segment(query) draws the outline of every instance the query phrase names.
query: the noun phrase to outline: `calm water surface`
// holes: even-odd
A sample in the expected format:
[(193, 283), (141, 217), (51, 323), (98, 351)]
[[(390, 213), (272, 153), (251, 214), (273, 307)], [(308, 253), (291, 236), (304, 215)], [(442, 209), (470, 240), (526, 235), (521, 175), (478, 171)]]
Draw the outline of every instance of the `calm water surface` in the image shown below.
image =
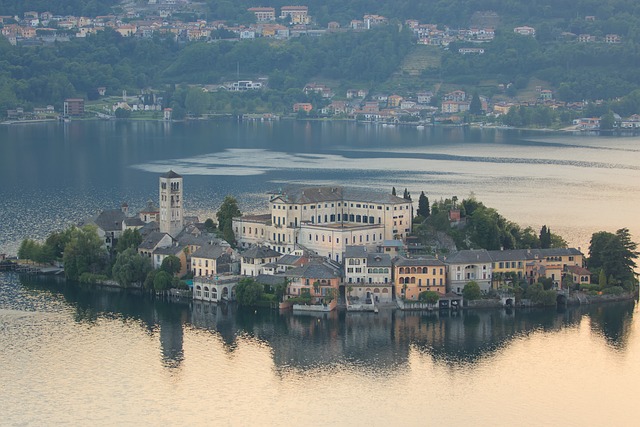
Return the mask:
[(637, 406), (640, 374), (640, 342), (637, 307), (631, 302), (564, 310), (481, 311), (455, 314), (414, 314), (386, 311), (376, 314), (333, 313), (314, 316), (247, 310), (204, 304), (171, 304), (113, 290), (84, 290), (43, 279), (22, 279), (8, 274), (0, 275), (0, 425), (100, 424), (193, 425), (494, 425), (638, 426)]
[[(96, 424), (193, 425), (347, 425), (639, 425), (636, 403), (640, 389), (640, 342), (637, 305), (630, 303), (576, 309), (424, 315), (393, 312), (307, 316), (247, 311), (201, 304), (169, 304), (119, 292), (79, 290), (58, 283), (0, 274), (0, 425)], [(638, 139), (454, 128), (386, 128), (345, 123), (193, 123), (187, 124), (96, 122), (0, 127), (0, 252), (14, 253), (24, 237), (44, 238), (49, 232), (126, 201), (134, 210), (142, 207), (148, 199), (157, 200), (157, 175), (171, 168), (185, 176), (185, 203), (190, 212), (212, 216), (225, 194), (238, 195), (243, 211), (263, 210), (266, 192), (290, 183), (355, 185), (384, 189), (407, 187), (415, 197), (423, 190), (432, 199), (472, 193), (513, 221), (538, 228), (544, 223), (584, 250), (592, 232), (629, 227), (638, 241), (637, 212), (640, 207), (640, 147)]]

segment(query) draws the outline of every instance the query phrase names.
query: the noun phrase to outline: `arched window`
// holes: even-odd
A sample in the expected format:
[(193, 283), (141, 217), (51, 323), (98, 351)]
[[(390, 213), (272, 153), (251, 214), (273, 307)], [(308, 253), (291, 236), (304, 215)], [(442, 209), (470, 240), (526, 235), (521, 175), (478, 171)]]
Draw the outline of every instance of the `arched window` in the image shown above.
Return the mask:
[(414, 274), (416, 273), (416, 267), (412, 267), (411, 269), (411, 273)]
[(425, 274), (429, 273), (428, 272), (428, 268), (427, 267), (423, 267), (422, 269), (422, 273)]
[(411, 284), (415, 284), (416, 282), (416, 281), (415, 277), (411, 277), (411, 281), (410, 282)]
[(404, 274), (404, 267), (400, 267), (399, 270), (399, 274)]
[(399, 282), (400, 284), (404, 284), (405, 282), (404, 283), (404, 278), (402, 277), (400, 277)]

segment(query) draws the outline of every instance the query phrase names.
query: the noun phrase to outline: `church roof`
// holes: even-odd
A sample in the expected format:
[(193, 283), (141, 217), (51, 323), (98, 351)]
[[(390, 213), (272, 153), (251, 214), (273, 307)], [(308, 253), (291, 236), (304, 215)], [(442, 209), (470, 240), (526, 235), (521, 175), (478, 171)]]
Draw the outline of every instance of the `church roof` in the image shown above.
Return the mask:
[(169, 170), (168, 172), (160, 176), (163, 178), (181, 178), (183, 177), (172, 170)]

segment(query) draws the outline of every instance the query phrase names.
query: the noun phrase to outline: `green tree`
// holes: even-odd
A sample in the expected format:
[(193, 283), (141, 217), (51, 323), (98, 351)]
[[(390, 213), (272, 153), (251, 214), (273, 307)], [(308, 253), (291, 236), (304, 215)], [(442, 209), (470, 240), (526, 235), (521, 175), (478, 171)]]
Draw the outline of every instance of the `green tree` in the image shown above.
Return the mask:
[(394, 196), (395, 196), (397, 195), (395, 187), (392, 187), (392, 193), (390, 193)]
[(480, 287), (478, 283), (474, 281), (471, 281), (467, 283), (463, 289), (463, 295), (464, 299), (469, 300), (475, 300), (480, 298), (481, 296), (481, 291)]
[(548, 229), (546, 225), (543, 225), (540, 231), (539, 238), (540, 243), (540, 247), (543, 249), (547, 249), (551, 247), (551, 233), (549, 229)]
[(112, 276), (122, 287), (128, 287), (133, 284), (138, 283), (142, 284), (145, 280), (152, 268), (149, 258), (143, 256), (137, 253), (136, 248), (128, 248), (118, 254), (112, 270)]
[(252, 306), (262, 299), (264, 291), (264, 287), (251, 278), (245, 278), (241, 279), (235, 289), (236, 293), (236, 299), (239, 304), (245, 306)]
[(429, 304), (436, 304), (439, 300), (439, 295), (437, 292), (431, 291), (424, 291), (419, 294), (419, 301), (422, 302)]
[(607, 113), (600, 118), (600, 129), (603, 130), (610, 130), (614, 128), (615, 124), (615, 120), (614, 115), (612, 111), (608, 111)]
[(180, 272), (182, 268), (181, 261), (178, 257), (173, 255), (169, 255), (163, 259), (160, 269), (161, 270), (171, 275), (172, 276)]
[(116, 252), (120, 253), (130, 248), (137, 248), (141, 244), (142, 240), (140, 233), (137, 229), (126, 229), (118, 239), (116, 245)]
[(208, 233), (214, 233), (217, 227), (213, 220), (210, 218), (208, 218), (204, 223), (205, 228)]
[(155, 275), (153, 281), (153, 286), (154, 290), (158, 292), (162, 292), (167, 290), (171, 288), (172, 283), (172, 276), (168, 273), (164, 271), (160, 270)]
[(118, 119), (127, 119), (131, 117), (131, 110), (123, 108), (117, 108), (115, 111), (115, 117)]
[(403, 199), (410, 201), (411, 201), (411, 196), (409, 191), (405, 187), (403, 195)]
[(225, 198), (216, 215), (218, 222), (219, 228), (221, 231), (224, 239), (233, 246), (235, 245), (235, 237), (232, 223), (233, 219), (242, 216), (238, 206), (237, 201), (234, 197), (228, 195)]
[(593, 234), (591, 239), (589, 251), (588, 267), (593, 271), (600, 269), (604, 270), (606, 274), (612, 276), (621, 283), (634, 283), (634, 270), (636, 267), (635, 259), (638, 257), (637, 244), (631, 240), (630, 231), (626, 228), (622, 228), (613, 233), (601, 231)]
[(210, 95), (204, 91), (200, 88), (193, 87), (188, 90), (185, 100), (185, 106), (187, 110), (194, 115), (199, 116), (207, 112), (210, 106)]
[(483, 111), (482, 110), (482, 104), (479, 96), (477, 92), (474, 92), (469, 108), (469, 113), (473, 115), (481, 115)]
[(598, 284), (602, 290), (603, 289), (606, 288), (608, 284), (607, 283), (607, 278), (605, 270), (601, 268), (599, 272)]
[(96, 227), (92, 225), (87, 225), (81, 228), (72, 228), (70, 235), (70, 239), (65, 247), (63, 259), (66, 277), (73, 280), (78, 280), (81, 274), (86, 273), (96, 274), (104, 270), (107, 263), (108, 255), (102, 241), (98, 235)]
[(145, 279), (143, 285), (144, 289), (151, 290), (155, 289), (154, 288), (154, 283), (155, 277), (159, 271), (160, 270), (151, 269), (153, 270), (150, 270)]
[(423, 190), (420, 195), (418, 202), (418, 204), (417, 215), (423, 217), (423, 218), (427, 218), (430, 216), (430, 212), (429, 201)]

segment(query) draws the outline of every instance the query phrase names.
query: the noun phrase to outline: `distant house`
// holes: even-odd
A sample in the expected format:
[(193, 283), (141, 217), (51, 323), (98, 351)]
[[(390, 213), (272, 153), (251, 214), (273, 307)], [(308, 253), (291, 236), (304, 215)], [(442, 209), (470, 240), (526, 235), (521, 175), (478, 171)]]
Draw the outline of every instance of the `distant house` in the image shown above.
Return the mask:
[(570, 276), (574, 284), (590, 284), (591, 277), (591, 273), (589, 270), (578, 265), (569, 265), (565, 267), (565, 274)]
[(293, 106), (293, 112), (296, 112), (303, 111), (307, 113), (311, 111), (313, 108), (312, 104), (308, 103), (295, 103)]
[(283, 6), (281, 9), (280, 19), (290, 19), (291, 24), (309, 24), (310, 20), (308, 13), (308, 6)]
[(411, 258), (398, 257), (394, 261), (395, 292), (396, 298), (403, 298), (414, 301), (418, 300), (420, 293), (426, 291), (433, 291), (442, 294), (446, 294), (446, 266), (443, 261), (433, 257)]
[(390, 95), (387, 99), (387, 104), (389, 108), (394, 108), (399, 107), (403, 99), (403, 97), (398, 95), (392, 94), (394, 95)]
[(254, 246), (247, 250), (241, 254), (241, 274), (247, 276), (257, 276), (263, 273), (262, 268), (265, 264), (275, 263), (281, 255), (280, 253), (267, 247), (259, 246)]
[(430, 104), (433, 97), (433, 93), (429, 91), (427, 92), (421, 92), (417, 93), (417, 102), (420, 104)]
[(262, 22), (275, 21), (276, 17), (275, 16), (275, 8), (271, 7), (253, 7), (248, 9), (249, 12), (254, 13), (257, 22)]
[(486, 51), (482, 48), (478, 48), (467, 47), (463, 48), (458, 48), (458, 53), (465, 55), (466, 54), (484, 54), (485, 52)]
[(64, 100), (63, 107), (63, 115), (72, 117), (76, 117), (84, 115), (84, 99), (80, 98), (69, 98)]
[(578, 37), (578, 42), (585, 43), (589, 43), (594, 42), (596, 41), (596, 37), (589, 34), (580, 34)]
[(442, 102), (441, 108), (441, 112), (446, 114), (450, 114), (468, 111), (470, 107), (470, 102), (466, 101), (458, 101), (448, 100)]
[(546, 90), (541, 90), (539, 94), (539, 98), (544, 101), (545, 100), (549, 100), (553, 99), (553, 92), (550, 90), (548, 90), (544, 89)]
[(615, 34), (607, 34), (604, 39), (605, 41), (605, 43), (613, 44), (617, 44), (621, 43), (621, 38), (619, 35)]
[(535, 36), (536, 33), (535, 28), (527, 26), (522, 26), (520, 27), (515, 27), (514, 29), (514, 33), (527, 36)]
[(468, 282), (473, 281), (478, 283), (482, 291), (486, 292), (491, 289), (492, 266), (492, 259), (488, 252), (483, 249), (477, 250), (463, 250), (455, 253), (447, 257), (444, 261), (447, 265), (448, 273), (448, 285), (450, 290), (460, 295)]
[(446, 101), (465, 101), (467, 97), (467, 93), (461, 90), (456, 90), (451, 92), (447, 93), (443, 96), (443, 100)]
[(312, 83), (308, 83), (303, 89), (304, 94), (316, 93), (320, 94), (324, 98), (329, 98), (333, 96), (332, 89), (327, 86), (322, 84)]

